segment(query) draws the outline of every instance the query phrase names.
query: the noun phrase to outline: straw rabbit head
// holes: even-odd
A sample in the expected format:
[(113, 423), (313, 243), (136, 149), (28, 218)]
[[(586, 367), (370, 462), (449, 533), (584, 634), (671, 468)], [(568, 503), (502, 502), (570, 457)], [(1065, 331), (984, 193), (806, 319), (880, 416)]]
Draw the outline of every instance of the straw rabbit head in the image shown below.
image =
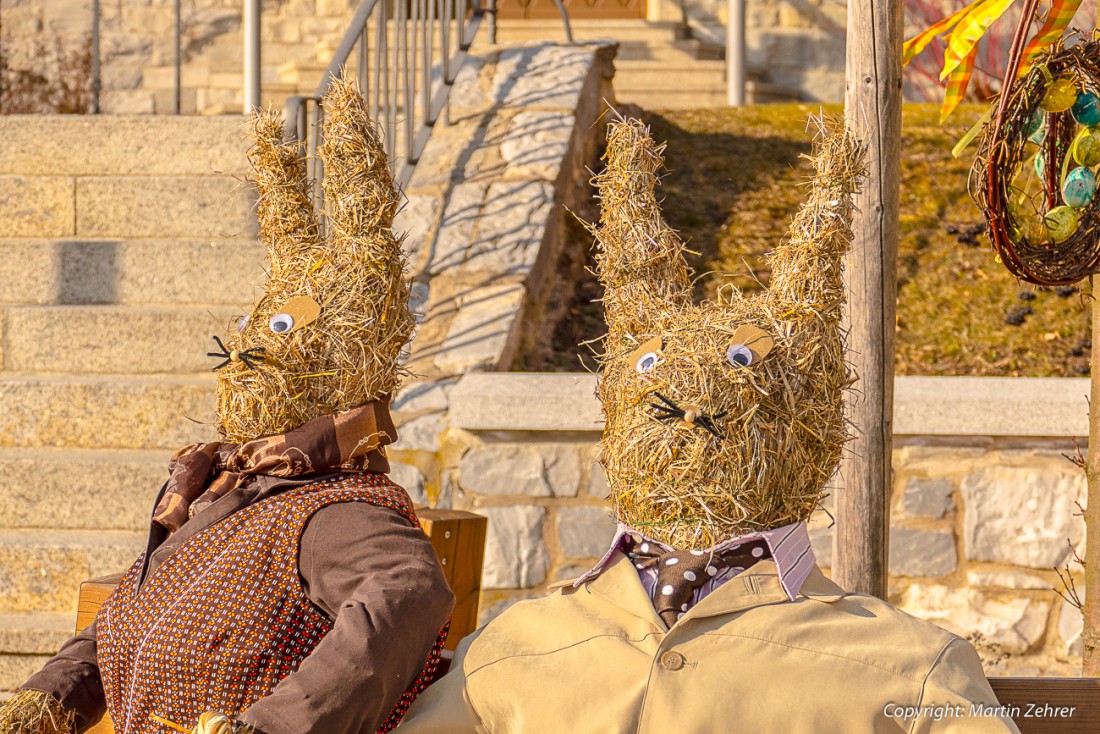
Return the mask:
[(636, 120), (619, 120), (610, 127), (605, 171), (597, 177), (602, 218), (594, 231), (609, 332), (598, 391), (607, 418), (599, 455), (607, 474), (617, 519), (681, 549), (701, 549), (745, 531), (773, 528), (808, 518), (820, 502), (825, 484), (836, 469), (847, 434), (842, 395), (853, 379), (846, 363), (840, 321), (844, 295), (841, 260), (851, 241), (852, 196), (862, 175), (862, 151), (845, 130), (823, 124), (812, 161), (816, 172), (808, 195), (784, 240), (770, 255), (772, 282), (765, 292), (749, 296), (727, 287), (719, 300), (693, 305), (691, 279), (680, 240), (664, 221), (654, 192), (664, 158), (644, 125)]
[(265, 293), (225, 340), (217, 375), (217, 415), (220, 434), (236, 443), (285, 432), (319, 416), (387, 397), (399, 384), (398, 356), (409, 338), (413, 323), (408, 307), (408, 284), (404, 276), (404, 258), (391, 227), (399, 202), (378, 129), (369, 118), (354, 80), (340, 79), (324, 99), (324, 142), (319, 151), (324, 165), (325, 237), (321, 232), (311, 198), (302, 145), (284, 140), (282, 122), (275, 113), (259, 113), (253, 120), (254, 145), (249, 154), (254, 170), (260, 236), (269, 253), (269, 278)]

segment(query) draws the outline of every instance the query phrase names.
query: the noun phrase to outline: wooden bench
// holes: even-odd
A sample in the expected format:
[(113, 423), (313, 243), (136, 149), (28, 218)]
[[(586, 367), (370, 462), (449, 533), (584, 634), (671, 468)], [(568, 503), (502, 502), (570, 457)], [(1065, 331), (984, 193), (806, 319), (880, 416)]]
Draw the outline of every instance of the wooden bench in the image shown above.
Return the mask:
[[(452, 652), (461, 639), (476, 629), (487, 521), (485, 517), (462, 511), (418, 508), (417, 513), (421, 524), (440, 560), (446, 578), (456, 598), (449, 635), (444, 649)], [(122, 573), (86, 581), (80, 585), (76, 631), (82, 630), (93, 622), (100, 607), (121, 579)], [(113, 734), (114, 730), (109, 715), (105, 715), (97, 724), (87, 730), (86, 734)], [(445, 652), (445, 663), (450, 659)]]
[(1100, 679), (1088, 678), (990, 678), (990, 683), (999, 701), (1016, 723), (1022, 734), (1064, 734), (1088, 732), (1094, 734), (1100, 733)]

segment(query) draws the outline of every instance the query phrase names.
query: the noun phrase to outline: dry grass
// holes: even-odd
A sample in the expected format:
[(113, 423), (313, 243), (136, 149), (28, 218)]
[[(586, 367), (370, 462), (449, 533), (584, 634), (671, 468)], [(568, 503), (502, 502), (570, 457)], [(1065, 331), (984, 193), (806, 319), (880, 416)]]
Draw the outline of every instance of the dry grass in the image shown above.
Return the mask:
[(0, 706), (0, 732), (23, 734), (72, 734), (75, 730), (73, 714), (65, 710), (52, 695), (40, 691), (24, 690), (17, 693), (9, 700)]
[[(398, 357), (409, 338), (413, 323), (408, 307), (408, 284), (404, 274), (405, 260), (391, 227), (400, 197), (391, 179), (379, 129), (369, 118), (353, 79), (336, 83), (325, 100), (324, 144), (320, 152), (325, 168), (324, 186), (327, 230), (322, 237), (309, 197), (306, 171), (298, 144), (283, 142), (281, 121), (271, 112), (254, 119), (255, 145), (250, 153), (258, 196), (260, 234), (270, 253), (270, 272), (265, 294), (255, 306), (242, 330), (228, 337), (227, 349), (239, 351), (262, 349), (262, 361), (252, 367), (236, 360), (219, 371), (217, 412), (221, 434), (230, 440), (240, 442), (287, 431), (321, 415), (354, 407), (393, 393), (400, 380)], [(308, 325), (283, 334), (273, 333), (269, 323), (293, 297), (311, 297), (321, 307), (318, 318)]]
[[(1074, 288), (1048, 289), (1019, 283), (997, 261), (981, 228), (983, 218), (965, 190), (973, 147), (959, 161), (951, 157), (950, 148), (985, 110), (985, 106), (963, 106), (947, 126), (939, 126), (937, 105), (907, 105), (903, 112), (901, 215), (898, 268), (899, 286), (896, 369), (900, 375), (1087, 376), (1090, 347), (1088, 314)], [(798, 208), (810, 167), (800, 156), (810, 150), (805, 120), (819, 108), (807, 105), (772, 105), (756, 107), (637, 113), (651, 127), (655, 140), (667, 141), (668, 170), (658, 191), (668, 223), (686, 243), (688, 264), (702, 275), (694, 282), (697, 301), (731, 282), (749, 293), (760, 291), (772, 278), (765, 254), (780, 240)], [(577, 297), (563, 309), (566, 315), (558, 324), (548, 326), (551, 358), (526, 358), (521, 364), (528, 370), (577, 370), (588, 352), (578, 343), (601, 337), (601, 305), (590, 302), (599, 289), (592, 276), (577, 283)], [(592, 239), (581, 232), (571, 243), (576, 252), (586, 252)], [(826, 112), (839, 113), (839, 107), (826, 107)]]
[[(850, 241), (851, 198), (862, 172), (862, 150), (840, 129), (823, 130), (811, 162), (815, 180), (783, 243), (770, 255), (773, 287), (750, 296), (729, 288), (698, 306), (692, 304), (691, 277), (681, 240), (662, 218), (656, 194), (662, 151), (639, 121), (623, 121), (611, 126), (605, 169), (597, 178), (602, 212), (596, 234), (598, 275), (604, 286), (608, 331), (599, 391), (607, 421), (600, 448), (617, 518), (679, 548), (705, 548), (731, 535), (807, 519), (819, 503), (825, 482), (834, 472), (847, 436), (842, 397), (850, 381), (839, 325), (844, 294), (840, 263)], [(737, 343), (752, 347), (753, 363), (745, 368), (729, 363), (726, 352)], [(637, 369), (639, 353), (651, 350), (659, 359), (648, 372)], [(746, 326), (768, 335), (746, 341)], [(660, 346), (641, 348), (656, 338)]]

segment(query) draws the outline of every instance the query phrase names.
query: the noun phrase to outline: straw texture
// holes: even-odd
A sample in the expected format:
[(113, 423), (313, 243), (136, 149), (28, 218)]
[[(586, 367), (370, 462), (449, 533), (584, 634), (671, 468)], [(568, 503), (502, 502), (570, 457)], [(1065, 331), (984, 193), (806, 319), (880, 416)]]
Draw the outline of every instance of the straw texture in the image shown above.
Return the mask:
[[(392, 180), (379, 129), (369, 117), (354, 79), (337, 80), (324, 101), (324, 143), (319, 152), (326, 170), (323, 184), (327, 230), (323, 238), (311, 203), (303, 153), (297, 143), (283, 141), (282, 123), (274, 112), (258, 114), (252, 123), (256, 145), (250, 150), (261, 238), (269, 250), (270, 267), (268, 287), (239, 332), (230, 335), (225, 344), (229, 353), (261, 355), (262, 359), (235, 359), (218, 371), (217, 410), (219, 431), (228, 441), (241, 442), (285, 432), (321, 415), (348, 409), (391, 394), (400, 383), (399, 354), (411, 336), (413, 321), (407, 305), (409, 286), (404, 274), (405, 260), (391, 226), (399, 204), (399, 193)], [(283, 333), (273, 331), (272, 318), (286, 312), (288, 301), (308, 296), (320, 307), (315, 321)]]
[(65, 710), (53, 696), (47, 693), (33, 690), (22, 690), (15, 694), (11, 699), (0, 706), (0, 733), (5, 734), (75, 734), (74, 715)]
[[(604, 286), (609, 335), (598, 392), (607, 418), (600, 456), (608, 477), (617, 518), (680, 549), (703, 549), (733, 535), (807, 519), (818, 505), (848, 437), (843, 411), (843, 392), (851, 383), (840, 325), (844, 294), (842, 259), (851, 241), (852, 195), (863, 174), (863, 150), (844, 129), (822, 121), (813, 159), (815, 174), (807, 199), (791, 225), (787, 238), (771, 253), (772, 286), (753, 298), (725, 288), (722, 300), (691, 304), (691, 273), (683, 258), (683, 244), (662, 218), (655, 192), (663, 157), (641, 121), (621, 119), (611, 124), (605, 171), (595, 179), (602, 207), (599, 226), (595, 228), (598, 274)], [(743, 367), (732, 356), (752, 361)]]

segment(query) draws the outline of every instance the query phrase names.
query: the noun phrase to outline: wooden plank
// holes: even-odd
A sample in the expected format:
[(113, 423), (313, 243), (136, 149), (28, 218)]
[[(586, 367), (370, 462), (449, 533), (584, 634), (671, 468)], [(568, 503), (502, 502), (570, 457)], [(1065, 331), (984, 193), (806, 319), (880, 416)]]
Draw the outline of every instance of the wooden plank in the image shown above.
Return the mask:
[[(1091, 374), (1089, 413), (1089, 439), (1086, 464), (1087, 494), (1084, 510), (1085, 530), (1084, 585), (1082, 643), (1083, 641), (1082, 671), (1085, 676), (1100, 677), (1100, 347), (1092, 350), (1090, 358)], [(1100, 299), (1095, 298), (1098, 294), (1097, 287), (1093, 284), (1092, 329), (1093, 344), (1100, 335)]]
[(1100, 679), (1086, 678), (991, 678), (990, 683), (999, 701), (1016, 723), (1022, 734), (1063, 734), (1100, 731)]
[(99, 609), (120, 581), (123, 574), (118, 573), (86, 581), (81, 584), (79, 591), (78, 610), (77, 614), (76, 631), (79, 632), (84, 629), (94, 621)]
[(842, 486), (836, 494), (836, 520), (834, 580), (848, 591), (866, 593), (885, 599), (887, 586), (888, 499), (891, 475), (893, 379), (900, 158), (901, 103), (901, 55), (903, 3), (892, 0), (871, 0), (847, 3), (846, 114), (848, 127), (866, 144), (870, 175), (855, 199), (854, 239), (845, 265), (849, 290), (848, 346), (858, 382), (849, 395), (848, 410), (856, 434), (847, 451), (842, 470)]
[(487, 524), (487, 518), (472, 513), (452, 510), (432, 510), (420, 512), (420, 520), (440, 559), (446, 578), (456, 598), (455, 607), (452, 616), (451, 628), (445, 648), (452, 651), (461, 639), (476, 629)]

